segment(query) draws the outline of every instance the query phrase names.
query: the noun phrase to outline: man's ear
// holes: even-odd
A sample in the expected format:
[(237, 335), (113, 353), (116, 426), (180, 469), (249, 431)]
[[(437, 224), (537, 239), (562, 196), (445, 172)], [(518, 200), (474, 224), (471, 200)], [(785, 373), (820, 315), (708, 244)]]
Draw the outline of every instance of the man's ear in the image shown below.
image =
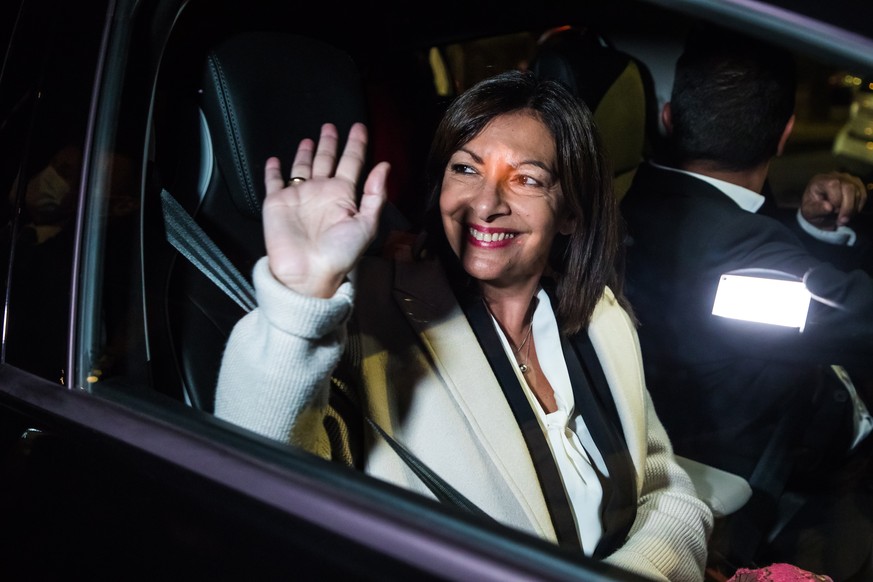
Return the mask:
[(778, 143), (776, 156), (781, 156), (784, 150), (787, 141), (792, 131), (795, 120), (795, 116), (793, 113), (787, 122), (782, 134)]
[(673, 130), (672, 125), (672, 115), (671, 104), (668, 100), (664, 105), (661, 112), (661, 120), (664, 128), (667, 135), (671, 135)]

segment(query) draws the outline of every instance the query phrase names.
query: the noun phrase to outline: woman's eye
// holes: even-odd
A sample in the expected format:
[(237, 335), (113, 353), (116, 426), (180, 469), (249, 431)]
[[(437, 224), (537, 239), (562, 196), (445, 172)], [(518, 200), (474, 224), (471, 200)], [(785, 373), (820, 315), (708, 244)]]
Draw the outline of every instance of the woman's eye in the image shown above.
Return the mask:
[(525, 186), (537, 187), (542, 185), (542, 182), (531, 176), (525, 175), (517, 177), (517, 181), (521, 184)]
[(475, 170), (471, 166), (459, 163), (455, 163), (457, 164), (452, 164), (451, 169), (453, 173), (460, 174), (474, 174)]

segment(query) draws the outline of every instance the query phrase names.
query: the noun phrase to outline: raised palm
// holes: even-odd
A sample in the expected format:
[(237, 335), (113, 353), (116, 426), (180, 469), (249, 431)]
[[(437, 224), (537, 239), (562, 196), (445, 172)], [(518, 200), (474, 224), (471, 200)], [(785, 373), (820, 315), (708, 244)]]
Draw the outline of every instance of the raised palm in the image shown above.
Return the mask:
[(368, 132), (363, 124), (353, 125), (341, 157), (337, 161), (338, 133), (334, 124), (324, 124), (317, 144), (308, 138), (300, 142), (290, 176), (306, 178), (304, 182), (286, 185), (278, 158), (269, 158), (265, 170), (266, 197), (263, 209), (264, 234), (271, 272), (276, 279), (298, 293), (319, 297), (331, 297), (375, 236), (380, 212), (385, 200), (385, 187), (389, 166), (386, 162), (378, 164), (368, 175), (360, 203), (356, 202), (356, 184), (364, 164)]

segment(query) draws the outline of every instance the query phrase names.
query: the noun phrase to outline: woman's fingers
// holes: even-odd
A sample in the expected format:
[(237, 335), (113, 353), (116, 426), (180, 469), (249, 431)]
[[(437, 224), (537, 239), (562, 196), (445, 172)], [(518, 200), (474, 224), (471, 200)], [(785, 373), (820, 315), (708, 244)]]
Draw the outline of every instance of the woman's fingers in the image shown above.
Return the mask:
[(336, 170), (336, 176), (346, 180), (352, 183), (356, 183), (358, 179), (365, 160), (367, 143), (367, 131), (365, 126), (361, 123), (354, 123), (350, 129), (348, 138), (342, 155)]
[(284, 188), (285, 184), (281, 171), (281, 163), (279, 159), (275, 157), (271, 157), (266, 161), (265, 168), (265, 180), (266, 192), (268, 196)]
[[(336, 177), (352, 185), (356, 184), (365, 162), (367, 142), (367, 130), (364, 124), (356, 123), (351, 127), (342, 155), (337, 163), (336, 154), (339, 138), (336, 126), (328, 122), (322, 126), (318, 143), (306, 137), (299, 144), (287, 182), (283, 177), (280, 159), (270, 156), (265, 165), (265, 183), (268, 195), (291, 185), (290, 180), (301, 177), (304, 181), (313, 178), (327, 178)], [(389, 169), (388, 163), (382, 163), (372, 170), (365, 185), (364, 194), (372, 199), (367, 204), (370, 209), (376, 205), (380, 209), (385, 197), (385, 183)]]
[(312, 178), (312, 169), (315, 143), (312, 139), (306, 138), (300, 141), (291, 169), (288, 179), (296, 177), (307, 179)]
[(367, 227), (373, 237), (374, 236), (382, 207), (387, 197), (386, 190), (387, 177), (390, 170), (390, 164), (387, 162), (381, 162), (374, 167), (370, 172), (364, 185), (363, 195), (359, 205), (359, 216), (367, 223)]
[(299, 174), (300, 177), (309, 178), (332, 177), (336, 162), (336, 155), (339, 138), (337, 129), (332, 123), (325, 123), (322, 127), (314, 156), (311, 160), (311, 174)]
[(356, 183), (365, 160), (367, 141), (367, 129), (362, 123), (356, 123), (351, 127), (348, 139), (342, 155), (337, 164), (337, 152), (339, 141), (338, 129), (331, 123), (326, 123), (322, 126), (320, 135), (317, 143), (308, 138), (301, 140), (297, 150), (288, 180), (295, 178), (320, 178), (339, 177), (351, 183)]

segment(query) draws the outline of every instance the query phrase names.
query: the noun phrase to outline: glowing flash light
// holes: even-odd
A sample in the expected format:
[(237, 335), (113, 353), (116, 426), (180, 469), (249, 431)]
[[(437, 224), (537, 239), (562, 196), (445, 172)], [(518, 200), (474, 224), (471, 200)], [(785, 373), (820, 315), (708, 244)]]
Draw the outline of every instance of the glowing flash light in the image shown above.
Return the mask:
[(736, 272), (723, 274), (720, 280), (712, 310), (713, 315), (730, 318), (796, 328), (803, 332), (811, 299), (811, 295), (800, 280), (779, 271), (749, 270), (744, 273)]

